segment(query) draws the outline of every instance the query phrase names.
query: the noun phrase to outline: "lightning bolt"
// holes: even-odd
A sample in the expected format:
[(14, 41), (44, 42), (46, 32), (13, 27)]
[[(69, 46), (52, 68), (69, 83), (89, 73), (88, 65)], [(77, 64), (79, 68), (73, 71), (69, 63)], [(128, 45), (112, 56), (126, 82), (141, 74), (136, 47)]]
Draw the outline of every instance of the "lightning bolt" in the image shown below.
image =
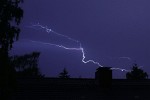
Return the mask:
[[(100, 63), (93, 60), (91, 60), (91, 59), (86, 61), (85, 59), (86, 59), (84, 48), (82, 47), (81, 42), (70, 37), (56, 32), (46, 26), (43, 26), (38, 23), (39, 24), (34, 24), (30, 26), (28, 26), (29, 28), (38, 29), (44, 29), (49, 35), (50, 33), (53, 34), (66, 38), (71, 41), (73, 41), (79, 44), (80, 46), (78, 48), (74, 48), (66, 47), (62, 45), (54, 44), (45, 42), (37, 41), (30, 40), (31, 42), (40, 43), (42, 44), (54, 46), (68, 50), (73, 50), (80, 51), (82, 54), (82, 62), (86, 64), (88, 63), (92, 63), (98, 65), (100, 67), (105, 67), (100, 64)], [(122, 68), (113, 68), (115, 67), (111, 68), (111, 70), (119, 70), (128, 72), (131, 70), (127, 70)]]
[(81, 44), (79, 41), (74, 39), (70, 37), (56, 32), (46, 26), (43, 26), (38, 23), (39, 24), (35, 24), (31, 26), (28, 26), (28, 27), (36, 29), (38, 28), (41, 29), (45, 29), (48, 34), (51, 33), (52, 33), (59, 36), (66, 38), (69, 40), (73, 41), (77, 43), (80, 43)]
[(30, 40), (32, 42), (40, 43), (48, 45), (54, 46), (68, 50), (72, 50), (81, 51), (82, 53), (82, 62), (85, 63), (85, 64), (90, 62), (95, 64), (101, 67), (103, 67), (100, 63), (96, 62), (93, 60), (89, 60), (85, 61), (86, 57), (85, 54), (84, 49), (80, 44), (80, 47), (78, 48), (69, 48), (62, 45), (60, 45), (49, 43), (42, 42)]
[(119, 59), (129, 59), (127, 60), (131, 61), (133, 60), (129, 57), (119, 57)]

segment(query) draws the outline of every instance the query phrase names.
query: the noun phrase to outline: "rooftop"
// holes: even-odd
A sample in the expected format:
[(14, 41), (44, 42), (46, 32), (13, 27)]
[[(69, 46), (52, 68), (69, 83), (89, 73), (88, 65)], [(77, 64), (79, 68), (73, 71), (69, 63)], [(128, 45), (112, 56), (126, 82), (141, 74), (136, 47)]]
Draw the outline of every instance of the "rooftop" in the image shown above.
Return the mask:
[(36, 78), (31, 78), (33, 79), (18, 79), (18, 88), (15, 94), (14, 99), (15, 100), (40, 100), (86, 100), (84, 99), (89, 100), (149, 100), (150, 98), (150, 94), (149, 96), (150, 90), (150, 80), (137, 81), (133, 81), (124, 79), (113, 79), (112, 82), (111, 87), (107, 88), (104, 88), (100, 86), (96, 83), (95, 79), (75, 78), (64, 79), (56, 78), (44, 78), (40, 79)]

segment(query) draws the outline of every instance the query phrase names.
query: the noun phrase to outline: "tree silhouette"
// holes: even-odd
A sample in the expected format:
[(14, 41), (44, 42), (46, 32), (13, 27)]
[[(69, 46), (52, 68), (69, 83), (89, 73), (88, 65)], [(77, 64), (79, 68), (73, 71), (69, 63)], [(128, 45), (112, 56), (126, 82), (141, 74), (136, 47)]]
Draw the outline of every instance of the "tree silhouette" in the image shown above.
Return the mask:
[(17, 76), (20, 77), (30, 77), (28, 78), (33, 77), (42, 77), (42, 76), (39, 70), (38, 65), (38, 61), (40, 54), (40, 52), (31, 52), (33, 53), (23, 55), (21, 56), (15, 56), (11, 58), (11, 64), (14, 68), (15, 66), (16, 73), (17, 71)]
[(132, 71), (131, 72), (127, 72), (126, 77), (128, 79), (136, 80), (147, 79), (148, 78), (148, 74), (142, 70), (143, 69), (138, 68), (137, 64), (134, 64), (133, 68), (132, 66)]
[(59, 74), (59, 78), (70, 78), (70, 75), (68, 75), (68, 72), (65, 67), (62, 72)]
[(21, 19), (23, 16), (23, 11), (19, 6), (20, 3), (24, 1), (22, 0), (0, 0), (0, 97), (7, 99), (8, 99), (9, 96), (7, 95), (11, 90), (13, 82), (15, 78), (14, 77), (14, 69), (10, 66), (9, 57), (8, 53), (9, 51), (12, 47), (13, 42), (18, 39), (19, 34), (20, 30), (18, 26), (20, 23)]
[(19, 34), (20, 30), (18, 26), (15, 25), (19, 25), (20, 22), (22, 17), (23, 17), (23, 10), (19, 7), (19, 3), (24, 1), (22, 0), (0, 0), (0, 44), (1, 48), (3, 48), (7, 50), (7, 49), (11, 49), (12, 48), (12, 44), (14, 41), (14, 39), (18, 39)]

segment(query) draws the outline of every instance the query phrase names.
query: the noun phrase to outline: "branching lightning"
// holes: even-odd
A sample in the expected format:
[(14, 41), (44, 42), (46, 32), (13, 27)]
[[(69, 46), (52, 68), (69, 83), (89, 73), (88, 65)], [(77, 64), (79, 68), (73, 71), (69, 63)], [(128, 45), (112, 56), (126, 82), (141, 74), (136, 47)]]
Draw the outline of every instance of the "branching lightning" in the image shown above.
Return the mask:
[(64, 35), (56, 32), (51, 29), (50, 30), (47, 26), (43, 26), (38, 23), (39, 24), (35, 24), (31, 26), (28, 27), (33, 28), (37, 29), (36, 28), (42, 29), (46, 29), (44, 30), (48, 33), (52, 33), (62, 37), (67, 38), (67, 39), (81, 44), (79, 41), (69, 37), (69, 36)]
[[(79, 47), (78, 48), (74, 48), (66, 47), (62, 45), (55, 44), (49, 43), (38, 41), (29, 40), (32, 42), (39, 43), (41, 43), (42, 44), (54, 46), (68, 50), (72, 50), (79, 51), (82, 53), (82, 62), (86, 64), (87, 63), (92, 63), (98, 65), (99, 67), (103, 67), (100, 63), (93, 60), (91, 60), (91, 59), (86, 61), (85, 59), (86, 59), (84, 48), (82, 47), (81, 42), (70, 37), (56, 32), (46, 26), (43, 26), (38, 23), (39, 24), (36, 24), (29, 26), (30, 28), (37, 29), (44, 29), (49, 35), (49, 33), (57, 35), (65, 38), (71, 41), (73, 41), (79, 44)], [(131, 70), (128, 70), (120, 68), (114, 68), (114, 67), (110, 69), (115, 70), (127, 71), (127, 72)], [(123, 58), (125, 57), (120, 57)]]
[(31, 42), (33, 42), (45, 44), (58, 47), (61, 48), (68, 50), (72, 50), (81, 51), (82, 53), (82, 61), (83, 63), (87, 63), (91, 62), (101, 67), (104, 67), (102, 65), (97, 62), (93, 61), (95, 60), (91, 60), (85, 61), (86, 56), (85, 58), (85, 56), (84, 47), (83, 49), (81, 45), (80, 48), (69, 48), (62, 45), (60, 45), (48, 43), (36, 41), (32, 41), (31, 39)]

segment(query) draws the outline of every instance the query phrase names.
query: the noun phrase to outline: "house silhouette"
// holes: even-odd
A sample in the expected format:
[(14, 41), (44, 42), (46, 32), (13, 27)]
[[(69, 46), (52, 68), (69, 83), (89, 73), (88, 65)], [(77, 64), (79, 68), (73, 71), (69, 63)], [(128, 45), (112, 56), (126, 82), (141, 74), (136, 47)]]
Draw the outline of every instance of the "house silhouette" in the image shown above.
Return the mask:
[(95, 73), (95, 79), (79, 78), (70, 78), (66, 79), (58, 78), (22, 78), (18, 79), (18, 85), (17, 89), (12, 98), (12, 100), (150, 100), (150, 80), (139, 80), (133, 81), (135, 80), (119, 79), (112, 79), (112, 70), (108, 67), (101, 67), (100, 69), (99, 67)]

